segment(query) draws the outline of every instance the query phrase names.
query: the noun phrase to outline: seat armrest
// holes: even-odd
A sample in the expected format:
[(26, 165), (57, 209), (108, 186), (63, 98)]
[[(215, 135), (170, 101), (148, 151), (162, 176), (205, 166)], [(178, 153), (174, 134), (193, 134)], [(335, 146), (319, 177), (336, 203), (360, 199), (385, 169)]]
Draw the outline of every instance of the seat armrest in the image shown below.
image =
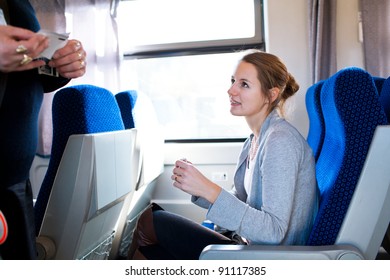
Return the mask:
[(349, 245), (314, 246), (296, 246), (262, 245), (210, 245), (205, 247), (200, 256), (200, 260), (226, 260), (230, 259), (243, 260), (351, 260), (364, 259), (364, 258), (360, 251), (353, 246)]

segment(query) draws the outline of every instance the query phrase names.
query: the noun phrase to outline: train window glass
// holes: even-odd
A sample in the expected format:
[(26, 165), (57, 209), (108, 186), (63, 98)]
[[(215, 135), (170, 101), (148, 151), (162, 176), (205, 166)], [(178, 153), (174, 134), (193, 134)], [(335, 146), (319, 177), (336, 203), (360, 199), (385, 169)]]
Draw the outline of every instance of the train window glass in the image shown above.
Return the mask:
[(136, 89), (142, 94), (147, 95), (155, 107), (157, 117), (163, 128), (165, 140), (200, 140), (239, 139), (246, 138), (250, 132), (243, 117), (231, 116), (227, 91), (230, 86), (230, 78), (238, 61), (244, 55), (238, 51), (253, 48), (264, 49), (263, 38), (262, 0), (118, 0), (114, 13), (118, 28), (118, 38), (120, 49), (124, 56), (121, 66), (121, 87)]
[(119, 42), (122, 52), (126, 55), (141, 55), (166, 52), (182, 52), (188, 50), (218, 48), (226, 46), (234, 46), (238, 48), (249, 45), (262, 44), (261, 0), (144, 0), (123, 0), (118, 3), (116, 11), (116, 18), (118, 26)]
[(123, 60), (121, 74), (122, 87), (127, 88), (137, 89), (139, 93), (147, 95), (153, 104), (159, 121), (163, 128), (165, 140), (212, 139), (223, 139), (246, 138), (250, 132), (243, 117), (231, 116), (230, 111), (230, 105), (227, 91), (230, 86), (230, 79), (239, 60), (244, 54), (240, 52), (234, 53), (208, 54), (185, 56), (152, 58), (144, 59), (133, 59)]

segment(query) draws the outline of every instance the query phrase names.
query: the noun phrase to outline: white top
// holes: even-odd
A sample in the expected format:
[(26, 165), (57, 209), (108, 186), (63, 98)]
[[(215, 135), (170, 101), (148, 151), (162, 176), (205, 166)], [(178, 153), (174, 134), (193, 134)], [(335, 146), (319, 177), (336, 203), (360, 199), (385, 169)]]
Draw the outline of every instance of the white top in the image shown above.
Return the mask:
[(248, 159), (246, 163), (246, 170), (244, 180), (244, 187), (247, 194), (250, 194), (252, 183), (253, 173), (256, 160), (258, 156), (258, 150), (260, 149), (257, 149), (257, 150), (254, 157), (251, 159), (250, 160), (250, 155), (248, 155)]

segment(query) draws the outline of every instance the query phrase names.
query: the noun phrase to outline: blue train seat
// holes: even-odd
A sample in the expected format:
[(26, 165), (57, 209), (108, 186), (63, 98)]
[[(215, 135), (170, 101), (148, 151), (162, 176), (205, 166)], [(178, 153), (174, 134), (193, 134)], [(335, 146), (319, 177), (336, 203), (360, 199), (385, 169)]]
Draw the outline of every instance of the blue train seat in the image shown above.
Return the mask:
[(308, 112), (309, 124), (309, 129), (307, 139), (308, 144), (312, 148), (315, 159), (317, 161), (321, 151), (323, 143), (325, 132), (325, 127), (323, 113), (322, 111), (320, 97), (322, 88), (324, 81), (322, 80), (308, 88), (305, 99), (307, 112)]
[(135, 90), (128, 90), (117, 93), (115, 97), (118, 103), (125, 126), (128, 129), (134, 127), (137, 129), (136, 157), (139, 161), (138, 171), (133, 172), (137, 174), (137, 183), (135, 192), (130, 202), (128, 202), (127, 212), (122, 214), (118, 227), (118, 234), (114, 241), (110, 255), (110, 259), (123, 259), (127, 258), (128, 249), (132, 241), (132, 237), (139, 214), (150, 204), (153, 192), (156, 186), (157, 177), (163, 172), (164, 159), (163, 148), (164, 143), (152, 102), (147, 96)]
[(134, 175), (130, 171), (133, 164), (133, 156), (135, 148), (136, 130), (125, 130), (120, 111), (113, 94), (105, 89), (90, 85), (80, 85), (61, 89), (55, 95), (53, 102), (53, 140), (51, 156), (47, 172), (42, 184), (35, 206), (38, 259), (107, 259), (115, 233), (118, 219), (123, 207), (125, 198), (133, 194), (135, 185)]
[(387, 119), (390, 124), (390, 77), (388, 77), (383, 83), (380, 93), (379, 99), (385, 111), (387, 118)]

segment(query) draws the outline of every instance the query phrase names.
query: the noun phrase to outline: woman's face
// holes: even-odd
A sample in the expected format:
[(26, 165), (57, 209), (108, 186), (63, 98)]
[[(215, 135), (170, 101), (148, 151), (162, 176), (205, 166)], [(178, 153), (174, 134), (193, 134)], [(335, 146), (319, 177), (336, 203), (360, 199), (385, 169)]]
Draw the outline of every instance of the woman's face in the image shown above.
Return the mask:
[(238, 65), (234, 74), (232, 77), (232, 84), (228, 92), (231, 106), (230, 111), (232, 115), (239, 116), (244, 116), (251, 119), (259, 117), (263, 120), (266, 115), (269, 104), (269, 100), (262, 91), (260, 82), (257, 77), (257, 72), (255, 66), (242, 60)]

